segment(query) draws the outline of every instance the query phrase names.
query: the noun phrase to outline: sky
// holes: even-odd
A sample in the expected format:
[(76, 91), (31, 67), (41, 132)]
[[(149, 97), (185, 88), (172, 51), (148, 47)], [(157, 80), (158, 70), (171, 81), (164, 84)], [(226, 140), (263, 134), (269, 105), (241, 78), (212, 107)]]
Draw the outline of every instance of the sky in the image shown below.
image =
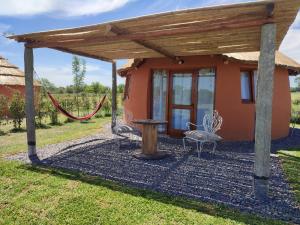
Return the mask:
[[(147, 0), (54, 0), (0, 0), (0, 34), (19, 34), (88, 25), (123, 19), (156, 13), (191, 8), (215, 5), (246, 2), (246, 0)], [(34, 67), (39, 77), (45, 77), (58, 86), (63, 86), (72, 84), (73, 77), (71, 69), (72, 55), (44, 48), (42, 49), (34, 49)], [(85, 81), (87, 83), (98, 81), (107, 86), (111, 86), (111, 64), (97, 60), (85, 58), (87, 65), (87, 71)], [(300, 12), (290, 29), (280, 47), (280, 50), (300, 63)], [(23, 44), (8, 39), (1, 35), (0, 38), (0, 55), (6, 58), (12, 63), (20, 67), (23, 71), (24, 65), (23, 60), (24, 48)], [(117, 66), (120, 67), (127, 61), (125, 60), (117, 60)], [(291, 86), (295, 86), (294, 78), (290, 79)], [(118, 76), (118, 82), (122, 83), (125, 81)]]

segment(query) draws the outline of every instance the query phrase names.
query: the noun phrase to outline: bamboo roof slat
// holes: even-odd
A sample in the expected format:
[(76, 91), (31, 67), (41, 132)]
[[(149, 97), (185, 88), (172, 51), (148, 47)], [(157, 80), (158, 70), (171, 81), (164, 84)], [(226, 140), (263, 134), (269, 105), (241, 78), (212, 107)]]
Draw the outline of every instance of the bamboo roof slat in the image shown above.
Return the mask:
[[(278, 49), (290, 26), (293, 22), (300, 6), (300, 0), (263, 0), (252, 2), (175, 11), (110, 22), (88, 26), (66, 29), (48, 31), (19, 35), (10, 36), (10, 38), (20, 42), (25, 42), (28, 47), (46, 47), (107, 61), (136, 57), (140, 58), (165, 57), (173, 58), (190, 55), (218, 54), (234, 52), (259, 51), (260, 47), (260, 38), (261, 26), (266, 23), (277, 23), (276, 46)], [(126, 32), (117, 32), (110, 30), (113, 27)]]

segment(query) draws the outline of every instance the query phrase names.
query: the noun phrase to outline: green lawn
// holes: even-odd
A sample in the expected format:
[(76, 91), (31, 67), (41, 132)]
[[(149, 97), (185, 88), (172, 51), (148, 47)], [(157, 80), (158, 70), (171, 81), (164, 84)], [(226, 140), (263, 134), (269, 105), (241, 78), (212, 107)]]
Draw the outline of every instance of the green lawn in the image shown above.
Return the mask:
[(220, 224), (282, 224), (281, 222), (262, 219), (252, 215), (242, 214), (218, 205), (193, 201), (182, 198), (177, 198), (153, 192), (131, 188), (112, 182), (102, 180), (98, 178), (68, 171), (57, 170), (31, 166), (15, 162), (11, 162), (0, 160), (0, 224), (105, 224)]
[(296, 195), (297, 200), (300, 204), (300, 149), (292, 149), (288, 150), (282, 150), (278, 153), (283, 162), (283, 166), (285, 174), (287, 177), (290, 184), (293, 188), (294, 191)]
[[(283, 224), (283, 222), (265, 219), (255, 216), (238, 212), (223, 206), (188, 200), (184, 198), (177, 198), (149, 191), (129, 188), (115, 182), (105, 181), (99, 178), (73, 172), (33, 166), (6, 160), (2, 156), (14, 153), (26, 151), (26, 132), (21, 133), (10, 133), (5, 136), (0, 136), (0, 224), (109, 224), (228, 224)], [(75, 122), (52, 127), (48, 129), (37, 129), (37, 135), (38, 147), (101, 132), (101, 127), (111, 118), (101, 118), (93, 119), (87, 123)], [(285, 163), (290, 166), (290, 159)], [(295, 183), (299, 182), (297, 177)]]
[[(37, 146), (40, 147), (44, 146), (48, 144), (58, 143), (63, 141), (75, 139), (100, 132), (101, 126), (107, 123), (111, 119), (108, 117), (104, 118), (95, 118), (83, 123), (78, 122), (78, 121), (54, 126), (50, 126), (46, 129), (36, 129)], [(3, 136), (0, 136), (0, 156), (17, 153), (22, 151), (26, 151), (27, 148), (26, 143), (26, 132), (12, 133), (7, 132), (7, 128), (6, 130), (7, 134)], [(64, 121), (61, 117), (59, 121)]]

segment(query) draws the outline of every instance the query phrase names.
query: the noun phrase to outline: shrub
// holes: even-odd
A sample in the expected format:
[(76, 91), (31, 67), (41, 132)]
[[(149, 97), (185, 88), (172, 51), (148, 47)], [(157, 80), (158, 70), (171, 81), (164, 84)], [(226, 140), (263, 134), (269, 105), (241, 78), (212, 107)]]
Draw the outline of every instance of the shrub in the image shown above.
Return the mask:
[(292, 111), (291, 120), (290, 121), (291, 123), (295, 123), (300, 124), (300, 112), (298, 111)]
[(300, 105), (300, 99), (297, 99), (292, 102), (294, 105)]
[(6, 123), (3, 121), (7, 118), (8, 106), (8, 98), (6, 96), (2, 95), (0, 95), (0, 135), (3, 135), (4, 133), (1, 129), (1, 125)]
[[(72, 100), (68, 94), (66, 97), (62, 103), (61, 103), (63, 108), (68, 112), (72, 113), (74, 110), (74, 106), (75, 106), (73, 101)], [(65, 121), (63, 122), (68, 123), (73, 122), (75, 121), (67, 117)]]
[(9, 112), (13, 120), (14, 129), (19, 130), (21, 129), (21, 125), (25, 116), (25, 102), (23, 96), (18, 92), (16, 92), (13, 96), (10, 103), (9, 108)]
[(43, 123), (43, 119), (48, 115), (49, 103), (45, 97), (45, 95), (41, 94), (40, 93), (39, 99), (36, 103), (36, 126), (40, 128), (46, 127)]
[(50, 122), (51, 120), (50, 124), (53, 125), (57, 125), (59, 124), (58, 117), (58, 111), (53, 107), (52, 107), (49, 112)]
[(106, 117), (107, 116), (111, 116), (111, 108), (112, 104), (111, 102), (111, 98), (108, 97), (108, 99), (107, 97), (103, 105), (102, 109)]

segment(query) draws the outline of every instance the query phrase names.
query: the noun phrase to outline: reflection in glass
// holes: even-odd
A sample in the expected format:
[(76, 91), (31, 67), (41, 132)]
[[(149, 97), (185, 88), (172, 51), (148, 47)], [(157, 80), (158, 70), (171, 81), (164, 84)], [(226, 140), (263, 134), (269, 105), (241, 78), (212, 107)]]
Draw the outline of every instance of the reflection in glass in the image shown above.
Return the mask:
[(172, 112), (172, 127), (173, 129), (186, 130), (186, 123), (189, 122), (190, 122), (190, 110), (184, 109), (173, 109)]
[(207, 113), (211, 113), (212, 115), (214, 108), (214, 102), (215, 82), (215, 70), (210, 68), (206, 69), (203, 69), (199, 70), (198, 79), (198, 93), (197, 114), (197, 121), (198, 129), (203, 129), (202, 124), (204, 115)]
[[(167, 86), (167, 72), (164, 70), (155, 70), (153, 74), (153, 91), (152, 95), (153, 97), (152, 118), (158, 120), (162, 120), (164, 121), (166, 117), (166, 106)], [(165, 131), (166, 127), (165, 125), (161, 125), (157, 127), (159, 131)]]
[(181, 73), (177, 73), (173, 75), (173, 104), (178, 105), (191, 105), (191, 98), (192, 80), (192, 75), (191, 73), (179, 74)]
[(241, 99), (244, 100), (249, 100), (251, 99), (250, 86), (250, 76), (249, 72), (241, 72)]

